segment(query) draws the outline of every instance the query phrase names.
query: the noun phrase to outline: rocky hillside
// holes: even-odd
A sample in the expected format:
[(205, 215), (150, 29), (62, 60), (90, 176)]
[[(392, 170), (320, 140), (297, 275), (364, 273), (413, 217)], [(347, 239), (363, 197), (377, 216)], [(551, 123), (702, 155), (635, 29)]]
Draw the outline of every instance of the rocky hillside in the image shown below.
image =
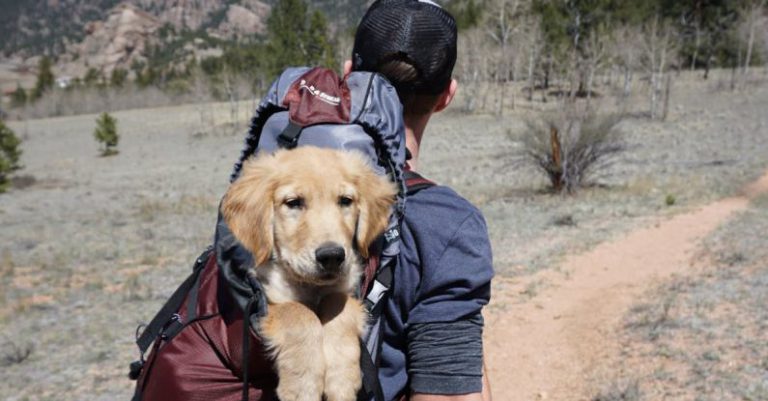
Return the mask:
[(93, 21), (86, 24), (84, 29), (85, 35), (81, 42), (67, 46), (65, 53), (61, 55), (59, 64), (63, 75), (72, 76), (83, 76), (88, 68), (95, 68), (109, 74), (117, 67), (122, 67), (138, 61), (143, 61), (147, 46), (151, 43), (153, 34), (162, 26), (162, 22), (156, 17), (129, 4), (120, 4), (111, 10), (106, 17), (105, 21)]
[[(256, 39), (266, 33), (266, 25), (270, 9), (278, 0), (0, 0), (0, 64), (8, 64), (13, 71), (34, 70), (40, 55), (54, 56), (55, 62), (54, 71), (57, 77), (83, 78), (92, 68), (107, 79), (114, 69), (134, 70), (136, 66), (152, 65), (162, 69), (169, 66), (181, 67), (190, 60), (220, 55), (223, 48), (234, 43)], [(331, 30), (342, 34), (355, 25), (370, 2), (369, 0), (311, 0), (309, 5), (326, 13)], [(6, 80), (9, 88), (14, 86), (24, 77), (16, 76)]]
[[(113, 15), (116, 6), (129, 4), (157, 19), (161, 26), (167, 24), (177, 31), (196, 31), (227, 39), (260, 33), (264, 31), (269, 9), (277, 0), (0, 0), (0, 51), (7, 58), (13, 55), (25, 58), (45, 54), (57, 56), (66, 52), (70, 44), (81, 43), (92, 30), (86, 29), (91, 23), (100, 21), (105, 23)], [(327, 13), (332, 26), (343, 30), (355, 24), (371, 1), (367, 0), (312, 0), (310, 5)]]
[[(147, 27), (168, 25), (176, 31), (201, 31), (224, 38), (230, 39), (263, 32), (270, 5), (258, 0), (97, 0), (0, 0), (0, 35), (4, 40), (0, 42), (0, 49), (7, 58), (13, 55), (25, 58), (43, 54), (58, 56), (69, 51), (72, 45), (88, 41), (88, 36), (100, 30), (100, 26), (120, 26), (122, 30), (146, 31)], [(133, 6), (130, 12), (125, 12), (127, 6)]]

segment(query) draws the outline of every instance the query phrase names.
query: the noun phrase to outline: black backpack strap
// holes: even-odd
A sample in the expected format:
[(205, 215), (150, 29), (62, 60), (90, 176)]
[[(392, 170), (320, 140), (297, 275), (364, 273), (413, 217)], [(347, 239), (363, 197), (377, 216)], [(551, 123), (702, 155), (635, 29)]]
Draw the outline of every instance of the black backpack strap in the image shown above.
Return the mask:
[(425, 178), (419, 174), (411, 170), (405, 170), (404, 174), (405, 182), (406, 182), (407, 196), (411, 196), (422, 190), (437, 185), (432, 181)]
[[(376, 342), (373, 356), (368, 348), (366, 342), (361, 340), (361, 359), (360, 363), (363, 374), (363, 387), (358, 395), (358, 401), (380, 401), (384, 400), (383, 392), (379, 381), (377, 364), (380, 356), (381, 339), (383, 327), (381, 323), (385, 300), (393, 283), (394, 275), (394, 267), (396, 260), (378, 267), (369, 289), (365, 295), (364, 303), (369, 313), (371, 326), (367, 341)], [(431, 187), (437, 184), (407, 169), (404, 174), (407, 196), (411, 196), (422, 190)], [(390, 240), (399, 242), (399, 234)]]
[(209, 247), (196, 259), (192, 273), (176, 290), (160, 310), (139, 335), (137, 330), (137, 338), (136, 343), (140, 352), (140, 360), (131, 363), (129, 377), (134, 380), (138, 378), (144, 363), (144, 355), (158, 337), (171, 338), (180, 331), (184, 324), (178, 312), (188, 295), (190, 300), (188, 308), (187, 322), (193, 320), (196, 316), (197, 293), (199, 288), (199, 277), (211, 254), (213, 247)]
[(378, 369), (366, 346), (365, 342), (361, 338), (360, 343), (361, 352), (360, 365), (362, 372), (362, 387), (358, 394), (357, 401), (369, 401), (372, 399), (376, 401), (384, 401), (383, 391), (378, 376)]
[[(371, 315), (377, 318), (381, 303), (380, 301), (386, 292), (391, 288), (393, 279), (393, 262), (382, 266), (378, 266), (375, 271), (373, 280), (371, 280), (370, 288), (366, 288), (364, 303)], [(404, 173), (407, 196), (412, 196), (420, 191), (436, 185), (434, 182), (423, 177), (417, 173), (407, 169)], [(397, 235), (390, 238), (386, 238), (383, 240), (389, 242), (400, 240), (399, 232)]]

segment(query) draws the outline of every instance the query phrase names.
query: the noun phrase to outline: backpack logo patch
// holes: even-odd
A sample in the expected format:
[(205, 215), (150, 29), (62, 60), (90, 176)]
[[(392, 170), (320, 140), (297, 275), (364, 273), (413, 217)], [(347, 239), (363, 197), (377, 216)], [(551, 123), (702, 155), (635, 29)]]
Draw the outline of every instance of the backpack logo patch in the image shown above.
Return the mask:
[(304, 78), (300, 82), (299, 90), (304, 89), (317, 98), (322, 101), (332, 106), (339, 106), (341, 99), (339, 97), (332, 96), (324, 92), (317, 88), (313, 85), (309, 84)]

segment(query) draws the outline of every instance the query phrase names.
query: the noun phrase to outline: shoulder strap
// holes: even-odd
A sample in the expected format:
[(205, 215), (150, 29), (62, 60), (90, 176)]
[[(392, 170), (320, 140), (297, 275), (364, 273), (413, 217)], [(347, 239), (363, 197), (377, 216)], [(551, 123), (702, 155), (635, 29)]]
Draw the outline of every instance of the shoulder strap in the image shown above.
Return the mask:
[(407, 196), (411, 196), (418, 192), (422, 190), (437, 185), (432, 181), (425, 178), (419, 174), (411, 170), (406, 170), (404, 173), (405, 183), (406, 181)]
[[(379, 267), (380, 259), (377, 255), (372, 255), (365, 270), (366, 275), (370, 275), (369, 277), (365, 277), (361, 294), (366, 297), (365, 304), (369, 311), (373, 311), (381, 297), (391, 286), (392, 280), (392, 273), (391, 264), (387, 264)], [(410, 170), (405, 170), (404, 175), (407, 196), (412, 196), (420, 191), (436, 185), (434, 182), (423, 177), (419, 174)], [(392, 240), (399, 240), (399, 232), (398, 235)]]
[[(366, 280), (365, 287), (371, 286), (369, 291), (366, 287), (362, 293), (366, 296), (363, 302), (369, 312), (371, 325), (369, 333), (362, 345), (361, 360), (361, 366), (363, 373), (363, 387), (358, 397), (358, 401), (368, 401), (372, 399), (376, 401), (383, 400), (383, 394), (378, 377), (378, 363), (382, 331), (381, 319), (384, 301), (393, 283), (393, 271), (396, 259), (388, 263), (365, 270), (373, 273), (373, 277)], [(412, 196), (418, 192), (437, 184), (407, 169), (404, 174), (407, 196)], [(380, 258), (372, 256), (368, 263), (379, 264)]]
[[(159, 335), (169, 329), (169, 324), (183, 325), (179, 318), (178, 312), (188, 294), (190, 296), (190, 302), (196, 303), (198, 283), (200, 274), (209, 258), (213, 247), (209, 247), (196, 259), (192, 273), (176, 290), (161, 309), (144, 329), (138, 337), (136, 341), (142, 358), (151, 345)], [(187, 320), (192, 320), (195, 316), (188, 315)], [(195, 309), (191, 306), (189, 310), (193, 313)]]

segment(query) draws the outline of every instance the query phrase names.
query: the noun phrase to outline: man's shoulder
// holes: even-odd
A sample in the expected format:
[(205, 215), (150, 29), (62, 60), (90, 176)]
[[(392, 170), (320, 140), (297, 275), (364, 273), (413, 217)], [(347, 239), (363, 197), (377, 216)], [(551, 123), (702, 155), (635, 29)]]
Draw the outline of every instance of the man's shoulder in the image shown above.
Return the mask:
[(451, 188), (447, 186), (437, 184), (421, 190), (407, 198), (406, 205), (406, 220), (412, 221), (416, 221), (439, 218), (443, 219), (447, 218), (448, 221), (443, 220), (443, 224), (449, 221), (458, 222), (472, 216), (482, 219), (482, 214), (479, 209), (466, 199)]
[(406, 229), (414, 239), (414, 244), (408, 244), (424, 251), (437, 252), (427, 256), (434, 257), (441, 253), (449, 244), (468, 239), (481, 243), (488, 242), (486, 223), (479, 209), (473, 205), (469, 201), (448, 186), (436, 185), (419, 191), (407, 198), (404, 224)]

